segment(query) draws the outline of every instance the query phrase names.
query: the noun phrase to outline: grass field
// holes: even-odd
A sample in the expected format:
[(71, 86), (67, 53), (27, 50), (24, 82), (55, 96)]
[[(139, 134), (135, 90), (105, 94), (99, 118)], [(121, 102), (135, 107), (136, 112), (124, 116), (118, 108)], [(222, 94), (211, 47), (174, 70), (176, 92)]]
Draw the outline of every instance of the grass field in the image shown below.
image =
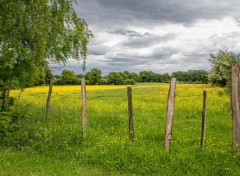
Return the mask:
[[(182, 84), (177, 84), (176, 91), (176, 99), (171, 150), (169, 154), (164, 151), (164, 142), (167, 102), (169, 84), (141, 84), (133, 86), (133, 106), (135, 137), (134, 143), (130, 142), (128, 136), (128, 126), (127, 93), (126, 86), (87, 86), (87, 107), (88, 123), (87, 140), (81, 140), (81, 95), (79, 86), (57, 86), (53, 88), (49, 125), (49, 129), (45, 130), (45, 109), (48, 87), (36, 87), (25, 89), (20, 98), (15, 109), (18, 116), (18, 129), (15, 133), (9, 134), (3, 140), (4, 144), (0, 152), (1, 156), (0, 163), (0, 175), (165, 175), (240, 175), (240, 159), (238, 155), (233, 157), (231, 147), (232, 129), (231, 108), (230, 99), (223, 89), (205, 85), (196, 84), (192, 85)], [(208, 93), (206, 138), (204, 150), (200, 148), (202, 101), (202, 93), (205, 89)], [(12, 96), (18, 97), (19, 90), (12, 91)]]

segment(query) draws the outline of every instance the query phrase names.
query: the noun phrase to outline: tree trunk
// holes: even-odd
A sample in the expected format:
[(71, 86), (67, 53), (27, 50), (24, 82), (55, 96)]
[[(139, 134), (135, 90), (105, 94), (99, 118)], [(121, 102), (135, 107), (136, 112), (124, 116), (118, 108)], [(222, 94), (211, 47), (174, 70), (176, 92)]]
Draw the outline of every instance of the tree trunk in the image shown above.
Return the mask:
[(5, 102), (5, 110), (8, 111), (9, 109), (9, 103), (10, 91), (12, 87), (12, 78), (9, 83), (8, 88), (6, 91), (6, 95), (5, 99), (6, 97)]
[(2, 96), (1, 109), (2, 111), (7, 112), (9, 109), (9, 100), (10, 92), (12, 85), (12, 79), (11, 79), (7, 87), (7, 83), (5, 82), (3, 82)]
[(6, 111), (6, 98), (7, 90), (4, 88), (3, 87), (2, 94), (2, 102), (1, 107), (2, 111)]

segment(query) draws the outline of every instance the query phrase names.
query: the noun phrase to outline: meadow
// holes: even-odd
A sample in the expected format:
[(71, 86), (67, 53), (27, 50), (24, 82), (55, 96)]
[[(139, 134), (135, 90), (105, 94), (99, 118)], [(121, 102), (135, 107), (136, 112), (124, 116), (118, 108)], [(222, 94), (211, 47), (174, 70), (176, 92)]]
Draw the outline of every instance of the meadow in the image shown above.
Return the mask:
[[(14, 108), (15, 125), (12, 132), (7, 133), (2, 142), (0, 153), (0, 175), (165, 175), (240, 175), (240, 156), (232, 156), (232, 123), (230, 97), (222, 88), (218, 88), (205, 84), (177, 84), (176, 89), (174, 123), (170, 153), (166, 153), (164, 149), (164, 140), (166, 120), (167, 98), (169, 84), (138, 84), (132, 86), (133, 96), (133, 109), (135, 136), (134, 143), (130, 142), (128, 135), (128, 119), (127, 86), (87, 86), (87, 114), (88, 120), (87, 137), (84, 141), (81, 136), (81, 93), (80, 86), (54, 86), (51, 101), (51, 106), (48, 129), (45, 128), (45, 110), (48, 87), (44, 86), (28, 88), (24, 90)], [(208, 92), (207, 108), (205, 148), (200, 148), (202, 101), (202, 93), (204, 89)], [(17, 98), (20, 91), (15, 89), (10, 95)]]

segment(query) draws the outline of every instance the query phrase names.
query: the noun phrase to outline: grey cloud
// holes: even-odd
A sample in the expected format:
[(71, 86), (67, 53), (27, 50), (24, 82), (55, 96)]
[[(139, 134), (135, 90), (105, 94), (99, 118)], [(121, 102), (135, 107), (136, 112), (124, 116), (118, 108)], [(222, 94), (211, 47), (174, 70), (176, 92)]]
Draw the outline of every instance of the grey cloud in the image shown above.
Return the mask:
[(131, 66), (141, 64), (143, 64), (154, 60), (154, 58), (147, 57), (143, 57), (139, 56), (139, 57), (130, 56), (130, 57), (119, 56), (117, 57), (112, 58), (107, 61), (106, 62), (111, 65), (119, 65), (117, 64)]
[(238, 8), (240, 5), (240, 1), (236, 0), (227, 1), (225, 0), (167, 0), (169, 1), (163, 0), (120, 0), (97, 0), (99, 4), (103, 7), (112, 9), (116, 9), (116, 14), (121, 17), (122, 13), (126, 14), (130, 14), (139, 20), (154, 19), (152, 20), (183, 23), (191, 23), (199, 19), (217, 19), (221, 18), (225, 16), (233, 16), (233, 15), (237, 17), (238, 13)]
[(160, 36), (153, 35), (149, 34), (145, 34), (137, 36), (136, 35), (133, 37), (129, 37), (128, 41), (122, 43), (123, 46), (126, 46), (134, 48), (141, 48), (153, 46), (162, 42), (166, 42), (173, 39), (176, 35), (172, 33), (170, 33)]
[(158, 48), (154, 50), (150, 56), (150, 57), (158, 59), (161, 59), (169, 57), (173, 55), (174, 54), (176, 54), (180, 52), (181, 51), (176, 50), (178, 49), (166, 47), (160, 47), (162, 48)]
[(109, 33), (121, 35), (133, 37), (142, 37), (151, 35), (151, 34), (146, 32), (142, 34), (138, 32), (131, 30), (119, 29), (115, 29), (117, 30), (111, 31)]
[(89, 46), (88, 53), (88, 55), (105, 55), (109, 49), (110, 48), (105, 46), (99, 45), (97, 46)]
[(158, 36), (158, 35), (151, 34), (147, 32), (141, 33), (131, 30), (119, 29), (115, 29), (117, 30), (111, 31), (108, 33), (122, 35), (127, 36), (127, 41), (122, 42), (121, 45), (126, 47), (137, 48), (141, 48), (153, 46), (162, 42), (166, 42), (175, 38), (176, 34), (172, 33), (167, 33), (163, 35)]
[[(168, 72), (180, 70), (187, 70), (191, 65), (191, 68), (202, 68), (209, 69), (209, 65), (207, 61), (209, 54), (216, 51), (230, 46), (229, 50), (239, 51), (239, 45), (237, 41), (240, 37), (239, 32), (231, 33), (226, 33), (226, 35), (214, 35), (207, 38), (203, 37), (201, 33), (194, 39), (187, 37), (188, 41), (184, 41), (185, 37), (178, 33), (169, 33), (169, 31), (161, 31), (162, 35), (157, 35), (156, 30), (165, 25), (172, 25), (177, 28), (183, 26), (184, 29), (189, 30), (193, 26), (196, 30), (196, 25), (199, 20), (208, 20), (215, 19), (219, 21), (226, 17), (231, 17), (236, 19), (236, 23), (240, 25), (239, 0), (78, 0), (80, 5), (74, 6), (79, 16), (86, 20), (95, 37), (90, 41), (89, 48), (87, 66), (88, 70), (95, 67), (100, 68), (104, 74), (113, 71), (121, 71), (125, 70), (134, 71), (140, 71), (144, 69), (154, 69), (154, 63), (158, 67), (159, 65), (165, 67), (159, 72)], [(149, 52), (143, 53), (139, 51), (144, 48), (149, 48)], [(173, 56), (179, 54), (181, 59)], [(78, 67), (72, 67), (74, 69), (79, 71)], [(152, 67), (148, 67), (150, 64)], [(183, 31), (186, 36), (187, 34)]]

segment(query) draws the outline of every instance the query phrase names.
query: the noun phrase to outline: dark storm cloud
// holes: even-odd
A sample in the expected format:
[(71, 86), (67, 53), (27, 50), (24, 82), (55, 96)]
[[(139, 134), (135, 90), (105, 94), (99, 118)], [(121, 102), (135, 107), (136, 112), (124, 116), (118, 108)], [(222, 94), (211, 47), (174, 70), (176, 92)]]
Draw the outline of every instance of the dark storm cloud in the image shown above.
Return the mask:
[(148, 32), (141, 33), (131, 30), (119, 29), (114, 30), (116, 31), (110, 31), (109, 33), (113, 34), (122, 35), (127, 37), (127, 40), (119, 44), (122, 45), (120, 46), (131, 48), (144, 48), (153, 46), (163, 42), (166, 42), (174, 39), (176, 35), (177, 34), (171, 33), (167, 33), (163, 35), (158, 36), (158, 35), (148, 33)]
[(107, 65), (118, 66), (132, 67), (138, 65), (143, 65), (149, 63), (162, 63), (166, 64), (167, 63), (171, 64), (177, 60), (173, 59), (165, 59), (170, 57), (173, 55), (178, 53), (178, 51), (173, 49), (172, 49), (167, 50), (166, 48), (161, 48), (163, 49), (159, 49), (158, 52), (154, 52), (153, 54), (147, 55), (143, 56), (145, 55), (138, 56), (140, 55), (131, 55), (124, 53), (120, 53), (116, 56), (108, 56), (106, 61), (104, 61)]
[(96, 0), (102, 7), (109, 9), (116, 9), (116, 13), (120, 18), (122, 13), (131, 15), (140, 20), (152, 19), (152, 20), (182, 23), (190, 23), (196, 20), (201, 19), (213, 19), (217, 18), (218, 19), (228, 15), (231, 16), (239, 17), (238, 8), (240, 5), (240, 0), (228, 0), (230, 1), (222, 0)]

